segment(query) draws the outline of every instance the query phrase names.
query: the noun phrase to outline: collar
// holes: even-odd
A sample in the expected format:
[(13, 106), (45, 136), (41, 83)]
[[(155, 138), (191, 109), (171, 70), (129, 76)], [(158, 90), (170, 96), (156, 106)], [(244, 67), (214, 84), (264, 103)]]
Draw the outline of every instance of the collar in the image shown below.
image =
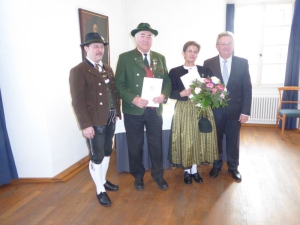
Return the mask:
[[(87, 57), (85, 58), (95, 67), (96, 64), (97, 63)], [(101, 61), (100, 60), (98, 64), (102, 67), (103, 67), (103, 62)]]
[(137, 48), (137, 49), (142, 55), (143, 56), (145, 55), (143, 54), (147, 54), (147, 56), (150, 55), (150, 51), (146, 53), (145, 53), (144, 53)]
[(197, 69), (197, 66), (196, 65), (192, 66), (187, 66), (183, 65), (184, 69), (188, 70), (188, 71), (192, 70)]
[[(231, 65), (232, 58), (232, 54), (227, 60), (226, 58), (227, 62), (227, 66), (229, 63)], [(224, 59), (219, 55), (219, 56), (220, 63), (224, 63), (222, 62), (226, 59)]]

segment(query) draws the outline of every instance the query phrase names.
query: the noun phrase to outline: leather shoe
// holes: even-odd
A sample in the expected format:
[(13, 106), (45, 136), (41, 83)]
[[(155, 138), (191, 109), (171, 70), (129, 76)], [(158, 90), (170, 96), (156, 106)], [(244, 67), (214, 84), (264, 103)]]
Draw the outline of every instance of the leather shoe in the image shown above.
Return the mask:
[(190, 174), (186, 171), (184, 173), (184, 180), (185, 184), (189, 185), (192, 184), (192, 175)]
[(144, 188), (144, 183), (142, 178), (136, 178), (134, 184), (136, 190), (143, 190)]
[(193, 179), (194, 177), (195, 182), (199, 183), (203, 183), (203, 180), (200, 175), (198, 171), (196, 172), (198, 173), (192, 174)]
[(230, 172), (233, 178), (234, 179), (238, 181), (241, 181), (242, 180), (242, 176), (241, 175), (237, 169), (232, 169), (234, 170), (228, 170), (228, 172)]
[(100, 192), (99, 196), (98, 194), (97, 197), (98, 199), (100, 204), (103, 206), (111, 206), (111, 201), (107, 194), (105, 193), (107, 192)]
[(113, 184), (107, 180), (106, 179), (106, 183), (104, 185), (105, 189), (111, 191), (117, 191), (119, 189), (118, 185)]
[(154, 180), (158, 185), (159, 188), (163, 190), (164, 190), (168, 189), (168, 185), (166, 181), (165, 182), (164, 178), (156, 178), (158, 179), (154, 179)]
[(217, 177), (219, 172), (221, 169), (214, 167), (213, 167), (210, 172), (210, 177), (212, 178), (216, 178)]

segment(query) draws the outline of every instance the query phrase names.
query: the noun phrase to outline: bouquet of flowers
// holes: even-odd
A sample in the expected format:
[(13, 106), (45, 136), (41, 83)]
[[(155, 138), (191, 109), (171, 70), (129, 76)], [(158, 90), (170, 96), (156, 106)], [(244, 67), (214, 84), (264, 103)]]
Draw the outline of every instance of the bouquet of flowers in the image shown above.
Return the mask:
[(199, 117), (206, 117), (206, 109), (209, 107), (213, 108), (212, 109), (221, 107), (225, 108), (228, 104), (228, 93), (226, 88), (223, 83), (222, 85), (218, 78), (214, 76), (210, 77), (205, 78), (200, 78), (194, 81), (190, 86), (192, 89), (192, 95), (190, 96), (191, 100), (195, 102), (197, 104), (194, 106), (198, 107), (199, 111)]

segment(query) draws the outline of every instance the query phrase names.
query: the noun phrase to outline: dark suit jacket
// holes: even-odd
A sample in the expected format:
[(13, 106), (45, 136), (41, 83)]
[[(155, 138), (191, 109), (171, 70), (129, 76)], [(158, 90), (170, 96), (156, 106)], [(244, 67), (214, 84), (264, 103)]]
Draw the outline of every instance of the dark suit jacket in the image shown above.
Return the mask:
[[(234, 56), (232, 56), (232, 62), (230, 76), (226, 87), (229, 93), (228, 107), (226, 107), (226, 112), (227, 118), (235, 120), (235, 119), (239, 119), (240, 114), (250, 115), (251, 110), (252, 92), (252, 88), (250, 76), (249, 71), (248, 61), (246, 59)], [(223, 82), (219, 59), (219, 55), (215, 57), (211, 58), (204, 61), (204, 67), (208, 67), (212, 71), (213, 75), (217, 77)]]
[[(133, 99), (137, 96), (141, 96), (143, 83), (143, 80), (146, 75), (145, 67), (143, 62), (143, 58), (140, 52), (136, 49), (135, 49), (128, 52), (126, 52), (120, 55), (119, 58), (116, 71), (116, 81), (115, 79), (117, 93), (122, 100), (122, 106), (123, 112), (128, 114), (135, 115), (142, 115), (145, 109), (144, 108), (140, 108), (132, 104)], [(160, 92), (167, 98), (169, 97), (171, 89), (171, 82), (168, 75), (168, 71), (166, 65), (166, 61), (164, 56), (154, 51), (150, 51), (151, 66), (154, 59), (157, 63), (156, 67), (152, 66), (152, 71), (155, 78), (159, 78), (163, 79), (162, 91)], [(156, 108), (157, 114), (160, 115), (162, 114), (162, 104), (160, 104), (159, 108)]]
[[(108, 91), (107, 86), (104, 79), (98, 71), (86, 60), (71, 69), (69, 78), (71, 95), (72, 99), (72, 103), (79, 125), (82, 130), (88, 127), (93, 126), (103, 126), (107, 124), (108, 116), (110, 108), (109, 107), (109, 95)], [(107, 71), (108, 75), (112, 88), (112, 90), (115, 95), (116, 100), (116, 104), (117, 116), (121, 118), (120, 106), (120, 102), (115, 90), (114, 79), (114, 74), (110, 66), (104, 63), (105, 70)]]
[[(188, 96), (181, 97), (180, 94), (181, 91), (185, 90), (185, 88), (181, 80), (181, 77), (189, 72), (182, 66), (178, 66), (180, 67), (173, 68), (170, 70), (169, 75), (170, 78), (172, 83), (172, 90), (170, 96), (171, 99), (175, 99), (179, 101), (186, 101), (188, 100)], [(200, 66), (197, 65), (197, 68), (198, 72), (202, 78), (206, 78), (207, 76), (211, 76), (212, 72), (207, 68)]]

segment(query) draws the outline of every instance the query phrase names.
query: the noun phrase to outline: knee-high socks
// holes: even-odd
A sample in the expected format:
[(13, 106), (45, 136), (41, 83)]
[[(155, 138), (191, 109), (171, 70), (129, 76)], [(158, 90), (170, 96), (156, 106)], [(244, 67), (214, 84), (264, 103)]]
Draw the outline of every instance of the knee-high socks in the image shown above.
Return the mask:
[(94, 162), (90, 161), (89, 164), (89, 170), (92, 178), (95, 184), (97, 194), (100, 194), (101, 192), (105, 192), (104, 184), (106, 183), (106, 175), (108, 168), (110, 159), (109, 155), (108, 157), (104, 157), (104, 158), (101, 164), (95, 164)]

